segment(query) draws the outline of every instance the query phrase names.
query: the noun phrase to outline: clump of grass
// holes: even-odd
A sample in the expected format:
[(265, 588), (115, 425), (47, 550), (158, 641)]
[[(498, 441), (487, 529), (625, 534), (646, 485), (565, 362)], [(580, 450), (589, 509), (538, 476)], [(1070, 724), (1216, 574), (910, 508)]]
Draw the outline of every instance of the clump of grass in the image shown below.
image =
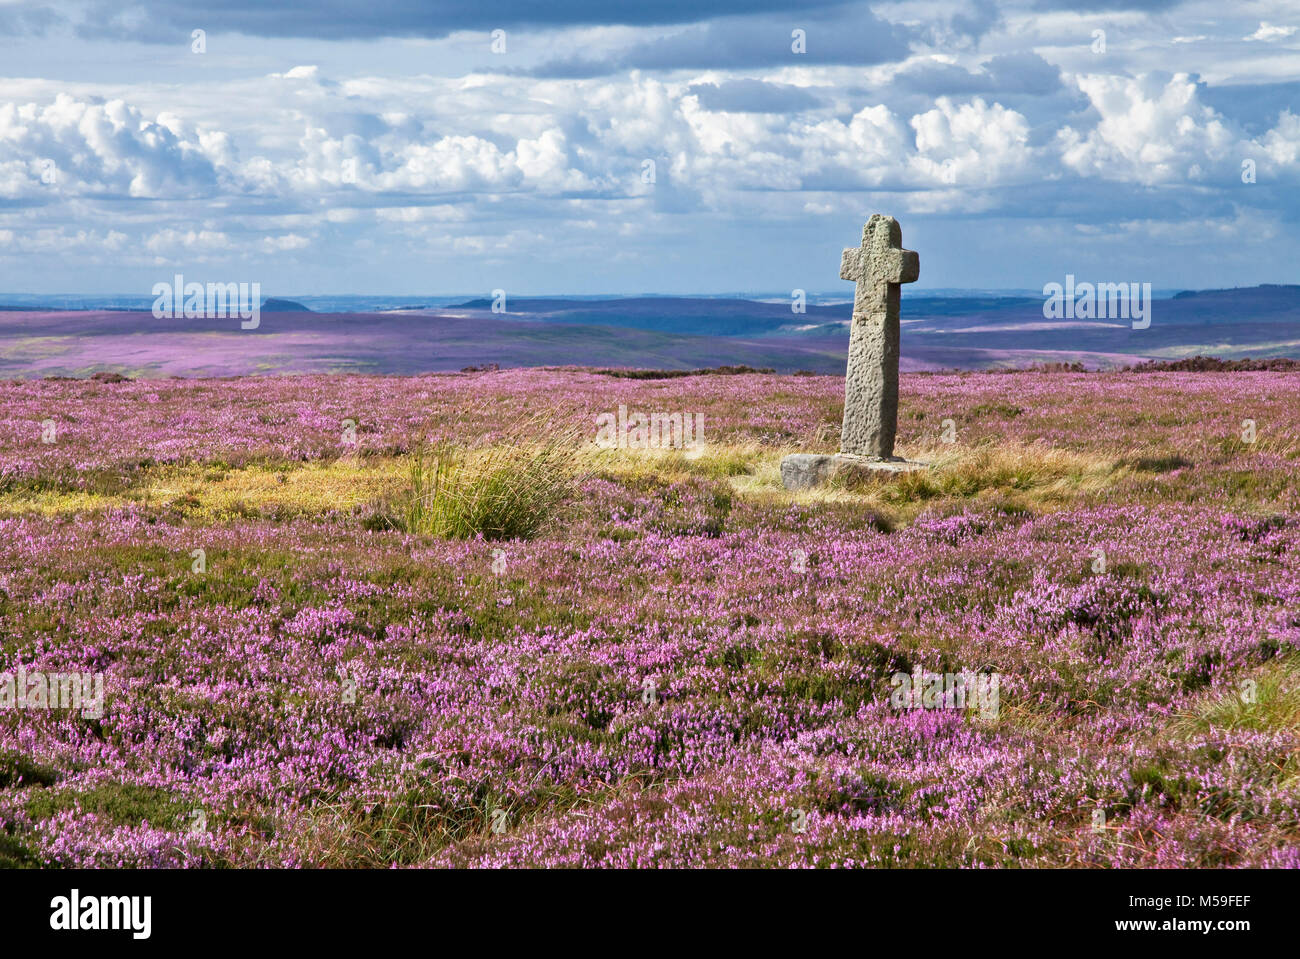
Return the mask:
[(1135, 455), (1124, 459), (1123, 463), (1138, 471), (1157, 473), (1166, 473), (1196, 465), (1181, 455), (1172, 453), (1153, 453), (1148, 455)]
[(583, 475), (581, 451), (568, 435), (556, 435), (544, 442), (523, 444), (508, 442), (477, 448), (468, 448), (444, 441), (423, 445), (411, 454), (406, 487), (386, 512), (387, 523), (406, 532), (445, 538), (473, 538), (480, 535), (491, 541), (533, 537), (554, 520), (572, 497)]
[(959, 514), (974, 506), (982, 512), (1018, 515), (1048, 511), (1101, 494), (1133, 472), (1118, 456), (1075, 452), (1033, 444), (1008, 442), (970, 447), (912, 447), (898, 450), (900, 455), (929, 464), (931, 468), (895, 475), (847, 472), (823, 486), (792, 495), (780, 489), (780, 453), (762, 459), (754, 467), (751, 484), (732, 482), (739, 491), (776, 492), (780, 501), (823, 505), (835, 504), (871, 510), (883, 531), (909, 524), (925, 511), (934, 515)]
[(917, 502), (942, 497), (967, 498), (990, 493), (1028, 495), (1037, 500), (1052, 499), (1105, 488), (1119, 475), (1120, 465), (1113, 460), (1040, 447), (1005, 445), (935, 454), (931, 460), (935, 469), (912, 472), (879, 484), (878, 494), (886, 502)]
[[(932, 468), (892, 476), (850, 473), (825, 486), (798, 495), (802, 501), (852, 501), (896, 511), (898, 521), (913, 519), (920, 510), (945, 501), (957, 505), (978, 501), (982, 506), (1012, 513), (1047, 508), (1106, 490), (1130, 472), (1117, 458), (1021, 444), (1004, 444), (974, 447), (914, 449), (906, 451), (910, 458), (928, 462)], [(774, 466), (766, 473), (774, 484), (780, 484), (779, 471)]]
[(1254, 688), (1242, 687), (1227, 691), (1203, 701), (1188, 714), (1179, 718), (1177, 725), (1184, 732), (1190, 734), (1207, 732), (1213, 729), (1242, 729), (1269, 732), (1283, 730), (1300, 730), (1300, 658), (1293, 657), (1270, 664), (1252, 679)]
[[(1296, 737), (1300, 732), (1300, 658), (1292, 656), (1270, 662), (1252, 676), (1253, 687), (1243, 684), (1234, 689), (1226, 689), (1205, 699), (1174, 719), (1173, 730), (1189, 739), (1242, 730), (1269, 734), (1285, 734), (1278, 744), (1265, 753), (1267, 777), (1276, 777), (1283, 788), (1300, 788), (1300, 749), (1296, 749)], [(1219, 751), (1215, 759), (1224, 757), (1228, 753)]]
[(762, 461), (773, 456), (758, 443), (708, 443), (694, 449), (672, 448), (637, 450), (620, 449), (614, 450), (601, 449), (589, 452), (597, 475), (618, 482), (636, 482), (648, 479), (682, 481), (697, 477), (720, 480), (751, 476)]
[(42, 764), (27, 756), (13, 751), (0, 752), (0, 788), (8, 788), (12, 786), (30, 786), (34, 785), (47, 786), (55, 784), (60, 778), (59, 772), (53, 768)]

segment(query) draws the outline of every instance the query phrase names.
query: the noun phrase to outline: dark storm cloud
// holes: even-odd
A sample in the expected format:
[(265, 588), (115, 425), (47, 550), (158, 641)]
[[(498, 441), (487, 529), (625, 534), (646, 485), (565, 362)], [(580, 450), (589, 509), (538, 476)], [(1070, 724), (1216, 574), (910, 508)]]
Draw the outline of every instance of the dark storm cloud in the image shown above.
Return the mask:
[(713, 112), (790, 113), (819, 106), (822, 99), (799, 87), (771, 83), (755, 79), (738, 79), (717, 84), (711, 83), (696, 84), (690, 87), (688, 93), (697, 96), (702, 107)]
[(1300, 81), (1274, 83), (1216, 86), (1198, 85), (1198, 98), (1204, 103), (1239, 124), (1249, 136), (1259, 136), (1277, 124), (1280, 113), (1285, 110), (1295, 113), (1300, 112)]
[[(389, 0), (359, 3), (354, 0), (272, 3), (262, 0), (93, 0), (76, 8), (85, 12), (79, 30), (83, 35), (128, 37), (138, 40), (161, 40), (200, 26), (210, 32), (235, 32), (253, 36), (350, 40), (389, 37), (442, 37), (459, 30), (486, 30), (516, 27), (538, 28), (601, 24), (639, 26), (686, 23), (739, 14), (785, 13), (794, 16), (839, 4), (844, 0), (655, 0), (651, 2), (610, 2), (606, 0)], [(21, 25), (11, 12), (0, 22)], [(46, 5), (31, 3), (18, 8), (44, 9)]]
[(1061, 89), (1060, 70), (1035, 53), (1026, 52), (997, 56), (984, 63), (977, 73), (956, 65), (943, 63), (921, 63), (903, 70), (894, 78), (893, 83), (903, 90), (934, 96), (961, 94), (989, 94), (1012, 93), (1043, 95), (1054, 93)]
[(10, 35), (43, 36), (53, 27), (65, 22), (65, 18), (54, 9), (44, 4), (24, 4), (20, 5), (0, 7), (0, 35)]
[(1034, 5), (1037, 9), (1052, 10), (1060, 10), (1079, 13), (1122, 11), (1143, 11), (1152, 12), (1166, 10), (1181, 4), (1184, 0), (1036, 0)]
[(974, 40), (979, 39), (1002, 21), (1002, 16), (993, 0), (975, 0), (969, 12), (961, 11), (954, 14), (951, 19), (951, 28), (959, 34)]
[[(787, 65), (870, 65), (900, 60), (907, 55), (909, 41), (916, 36), (914, 29), (882, 21), (860, 3), (819, 10), (803, 8), (791, 14), (723, 18), (697, 24), (667, 36), (634, 45), (603, 60), (557, 60), (530, 71), (534, 75), (549, 77), (592, 76), (636, 69), (748, 69)], [(794, 32), (801, 31), (802, 39), (797, 39)]]

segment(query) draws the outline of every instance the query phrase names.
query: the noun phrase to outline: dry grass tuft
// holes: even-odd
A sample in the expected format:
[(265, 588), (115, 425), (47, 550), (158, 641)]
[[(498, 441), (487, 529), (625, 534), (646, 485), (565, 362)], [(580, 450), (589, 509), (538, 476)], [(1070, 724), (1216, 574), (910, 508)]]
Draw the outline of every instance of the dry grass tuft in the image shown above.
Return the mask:
[(408, 459), (407, 487), (380, 510), (380, 519), (393, 527), (409, 533), (456, 539), (483, 537), (490, 540), (527, 539), (539, 534), (575, 496), (585, 475), (587, 458), (573, 430), (552, 428), (550, 421), (540, 416), (513, 426), (491, 444), (468, 448), (444, 440), (418, 448)]

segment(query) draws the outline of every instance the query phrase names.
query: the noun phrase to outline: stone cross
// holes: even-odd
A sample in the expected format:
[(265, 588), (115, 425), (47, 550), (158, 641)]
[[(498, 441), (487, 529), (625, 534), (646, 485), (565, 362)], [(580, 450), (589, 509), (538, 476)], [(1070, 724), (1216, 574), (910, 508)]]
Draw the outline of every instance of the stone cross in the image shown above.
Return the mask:
[(919, 278), (919, 254), (901, 248), (901, 228), (894, 218), (874, 213), (864, 227), (861, 247), (843, 250), (840, 278), (856, 282), (845, 387), (846, 391), (840, 454), (880, 460), (897, 460), (893, 455), (897, 421), (900, 338), (900, 284), (914, 282)]
[(840, 277), (856, 283), (846, 378), (846, 391), (840, 453), (794, 453), (783, 458), (780, 468), (782, 484), (788, 490), (807, 490), (836, 480), (849, 487), (869, 477), (885, 479), (911, 471), (930, 468), (923, 462), (907, 461), (893, 454), (897, 423), (900, 325), (900, 285), (919, 279), (918, 253), (901, 248), (901, 228), (892, 217), (874, 214), (864, 227), (861, 246), (843, 251)]

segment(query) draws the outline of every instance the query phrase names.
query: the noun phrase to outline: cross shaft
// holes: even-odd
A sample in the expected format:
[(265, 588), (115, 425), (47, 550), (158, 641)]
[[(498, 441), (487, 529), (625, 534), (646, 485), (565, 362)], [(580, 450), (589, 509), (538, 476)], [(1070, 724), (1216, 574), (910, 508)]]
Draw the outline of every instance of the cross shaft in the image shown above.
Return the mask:
[(893, 453), (897, 422), (901, 284), (917, 281), (919, 274), (919, 258), (916, 252), (901, 248), (901, 229), (895, 219), (875, 213), (864, 227), (861, 247), (843, 250), (840, 277), (856, 283), (846, 379), (846, 398), (841, 439), (841, 453), (874, 459), (895, 460)]

